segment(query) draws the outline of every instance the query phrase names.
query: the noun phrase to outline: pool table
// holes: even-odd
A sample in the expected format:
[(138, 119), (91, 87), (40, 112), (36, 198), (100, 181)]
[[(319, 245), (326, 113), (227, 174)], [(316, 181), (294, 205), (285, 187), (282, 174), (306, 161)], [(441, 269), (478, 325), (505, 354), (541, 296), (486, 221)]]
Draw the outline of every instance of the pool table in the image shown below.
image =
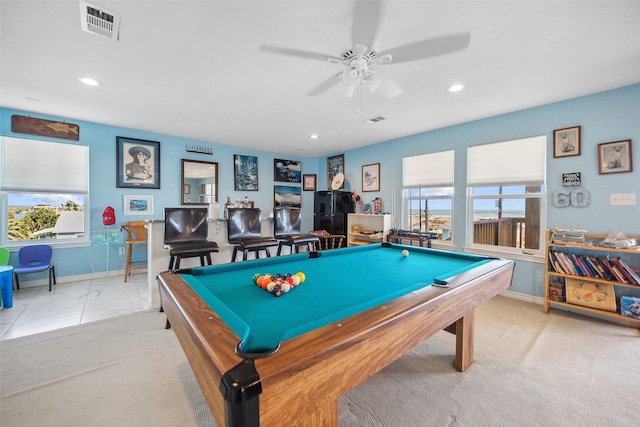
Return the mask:
[[(339, 397), (434, 334), (452, 324), (456, 326), (455, 368), (462, 372), (473, 362), (474, 324), (474, 309), (510, 286), (514, 267), (514, 261), (389, 243), (378, 244), (262, 259), (161, 273), (158, 277), (162, 307), (179, 340), (216, 421), (221, 426), (337, 426)], [(278, 297), (256, 285), (253, 279), (254, 274), (296, 273), (303, 272), (307, 278), (304, 282)], [(408, 256), (401, 255), (406, 248)]]

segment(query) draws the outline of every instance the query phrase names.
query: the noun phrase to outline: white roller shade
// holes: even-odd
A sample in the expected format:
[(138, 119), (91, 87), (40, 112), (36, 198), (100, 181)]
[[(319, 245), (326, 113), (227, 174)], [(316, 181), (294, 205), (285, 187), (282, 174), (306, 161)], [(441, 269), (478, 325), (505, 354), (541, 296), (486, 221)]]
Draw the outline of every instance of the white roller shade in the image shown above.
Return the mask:
[(88, 163), (89, 159), (87, 146), (46, 141), (8, 137), (2, 137), (2, 149), (1, 158), (2, 164), (1, 187), (2, 191), (33, 191), (84, 194), (88, 194)]
[(407, 157), (403, 158), (403, 186), (419, 186), (417, 185), (432, 187), (448, 187), (453, 186), (454, 176), (454, 150), (439, 152)]
[(510, 184), (538, 185), (545, 184), (546, 136), (537, 136), (528, 138), (468, 147), (468, 160), (467, 181), (469, 186), (490, 186)]

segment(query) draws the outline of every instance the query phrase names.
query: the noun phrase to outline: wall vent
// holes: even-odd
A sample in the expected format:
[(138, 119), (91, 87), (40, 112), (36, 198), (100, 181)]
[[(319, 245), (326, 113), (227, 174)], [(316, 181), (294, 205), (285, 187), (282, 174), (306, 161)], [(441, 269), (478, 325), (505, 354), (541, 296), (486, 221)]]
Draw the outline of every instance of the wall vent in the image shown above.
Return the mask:
[(376, 116), (374, 117), (373, 117), (364, 121), (364, 123), (369, 124), (373, 124), (387, 119), (383, 116)]
[(119, 30), (120, 16), (121, 15), (80, 0), (81, 23), (83, 31), (96, 35), (117, 41), (119, 37)]

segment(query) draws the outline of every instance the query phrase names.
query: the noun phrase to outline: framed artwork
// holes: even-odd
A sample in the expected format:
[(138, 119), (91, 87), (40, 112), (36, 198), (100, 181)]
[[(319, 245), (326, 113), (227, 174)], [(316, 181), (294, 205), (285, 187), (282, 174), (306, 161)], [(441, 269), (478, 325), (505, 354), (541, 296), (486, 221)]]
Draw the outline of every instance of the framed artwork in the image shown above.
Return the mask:
[(607, 174), (628, 172), (632, 172), (632, 141), (630, 140), (625, 140), (598, 144), (599, 174)]
[[(344, 174), (344, 154), (333, 156), (327, 158), (327, 189), (332, 190), (332, 185), (333, 179), (340, 173)], [(344, 179), (343, 181), (339, 188), (344, 188)]]
[(581, 142), (580, 137), (581, 126), (575, 126), (573, 127), (554, 130), (553, 147), (554, 158), (580, 155)]
[(274, 185), (274, 207), (286, 206), (287, 207), (301, 207), (301, 191), (300, 187), (282, 186)]
[(274, 159), (274, 182), (301, 183), (301, 162), (299, 161), (292, 160)]
[(234, 155), (234, 187), (235, 191), (258, 191), (258, 158), (254, 156)]
[(136, 195), (124, 195), (123, 198), (124, 215), (153, 215), (154, 210), (153, 205), (153, 196), (147, 195), (142, 196)]
[(183, 193), (186, 194), (190, 194), (191, 190), (191, 185), (189, 184), (184, 184)]
[(362, 192), (375, 191), (380, 191), (380, 163), (371, 164), (362, 166)]
[(116, 147), (116, 188), (137, 188), (160, 189), (160, 143), (158, 142), (123, 137), (117, 136)]
[(316, 182), (317, 178), (316, 174), (306, 174), (304, 175), (303, 176), (303, 190), (306, 191), (315, 191), (316, 189)]

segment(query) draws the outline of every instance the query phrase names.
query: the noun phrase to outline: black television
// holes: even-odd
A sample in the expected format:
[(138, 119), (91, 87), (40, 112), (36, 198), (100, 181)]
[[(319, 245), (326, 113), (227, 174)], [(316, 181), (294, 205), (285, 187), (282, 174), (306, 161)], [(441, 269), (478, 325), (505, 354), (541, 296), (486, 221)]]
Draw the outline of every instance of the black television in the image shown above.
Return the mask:
[(208, 213), (207, 208), (165, 208), (164, 227), (164, 243), (168, 245), (174, 244), (185, 243), (206, 242), (208, 234)]

